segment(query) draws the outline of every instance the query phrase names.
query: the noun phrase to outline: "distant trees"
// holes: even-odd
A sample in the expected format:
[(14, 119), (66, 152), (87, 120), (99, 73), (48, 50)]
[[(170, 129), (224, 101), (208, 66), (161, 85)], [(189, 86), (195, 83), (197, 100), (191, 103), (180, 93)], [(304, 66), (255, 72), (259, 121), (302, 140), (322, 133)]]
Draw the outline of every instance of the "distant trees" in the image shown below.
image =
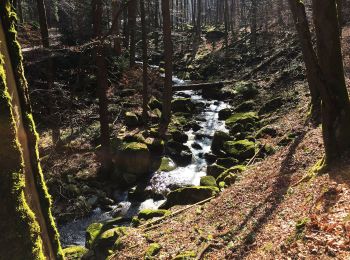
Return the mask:
[(0, 90), (0, 123), (1, 127), (0, 136), (0, 203), (1, 207), (0, 214), (0, 254), (2, 259), (64, 259), (63, 253), (61, 249), (58, 235), (51, 212), (51, 201), (40, 166), (37, 135), (32, 115), (27, 85), (24, 77), (20, 49), (14, 33), (14, 18), (10, 8), (10, 1), (6, 0), (0, 2)]

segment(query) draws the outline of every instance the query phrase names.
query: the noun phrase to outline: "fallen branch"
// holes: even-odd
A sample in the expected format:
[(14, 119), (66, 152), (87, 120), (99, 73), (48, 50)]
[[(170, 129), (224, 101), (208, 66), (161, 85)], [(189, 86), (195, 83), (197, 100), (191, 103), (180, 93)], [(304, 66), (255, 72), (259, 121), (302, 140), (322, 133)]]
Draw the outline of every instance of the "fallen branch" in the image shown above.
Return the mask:
[(178, 210), (174, 212), (169, 215), (164, 216), (148, 223), (142, 224), (144, 225), (139, 226), (139, 228), (146, 228), (158, 223), (168, 218), (174, 217), (175, 216), (189, 209), (194, 207), (205, 203), (216, 197), (214, 196), (211, 197), (204, 200), (188, 206), (179, 210)]
[(230, 81), (222, 81), (218, 82), (202, 83), (191, 84), (181, 85), (174, 85), (173, 87), (173, 91), (177, 91), (194, 90), (199, 90), (205, 88), (223, 88), (225, 85), (226, 84), (234, 83), (235, 81), (236, 80), (232, 80)]
[(255, 159), (265, 147), (265, 145), (264, 145), (258, 150), (257, 154), (256, 152), (255, 154), (249, 161), (246, 166), (247, 167), (253, 163)]
[(198, 260), (202, 259), (202, 258), (204, 254), (212, 245), (211, 243), (207, 243), (202, 249), (199, 253), (196, 258), (196, 260)]

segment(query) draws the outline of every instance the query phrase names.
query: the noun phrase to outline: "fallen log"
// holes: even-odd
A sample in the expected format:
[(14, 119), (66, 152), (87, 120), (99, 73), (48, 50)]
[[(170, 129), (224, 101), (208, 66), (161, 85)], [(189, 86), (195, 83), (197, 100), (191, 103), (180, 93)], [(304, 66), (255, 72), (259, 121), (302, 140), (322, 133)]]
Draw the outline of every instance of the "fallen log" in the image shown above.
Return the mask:
[(194, 84), (178, 85), (174, 85), (172, 89), (174, 90), (172, 91), (177, 91), (194, 90), (200, 90), (204, 88), (220, 88), (224, 87), (226, 82), (214, 82), (212, 83), (200, 83)]

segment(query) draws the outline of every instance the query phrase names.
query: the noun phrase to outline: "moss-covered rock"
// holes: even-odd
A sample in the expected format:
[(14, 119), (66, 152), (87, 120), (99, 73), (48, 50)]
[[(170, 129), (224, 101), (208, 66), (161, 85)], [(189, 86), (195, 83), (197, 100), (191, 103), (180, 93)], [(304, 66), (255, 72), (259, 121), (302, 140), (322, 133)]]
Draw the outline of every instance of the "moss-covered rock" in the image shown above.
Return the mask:
[(231, 109), (229, 108), (225, 108), (221, 110), (220, 110), (218, 114), (219, 116), (219, 120), (225, 120), (229, 118), (232, 114), (233, 113)]
[(152, 259), (152, 257), (156, 256), (159, 252), (161, 249), (162, 248), (160, 244), (156, 243), (152, 243), (147, 249), (145, 253), (145, 259)]
[(162, 209), (153, 210), (151, 209), (144, 209), (146, 210), (141, 210), (138, 215), (138, 218), (144, 220), (148, 220), (157, 217), (161, 217), (172, 214), (171, 213), (171, 211)]
[(139, 120), (136, 114), (131, 112), (126, 112), (125, 117), (125, 125), (128, 127), (134, 127), (138, 126), (139, 122)]
[(227, 141), (232, 140), (232, 138), (226, 133), (222, 131), (216, 131), (214, 134), (211, 146), (211, 151), (212, 149), (213, 153), (217, 153), (222, 150), (223, 150), (224, 143)]
[(245, 130), (247, 124), (256, 125), (256, 124), (259, 119), (255, 112), (247, 112), (245, 113), (237, 113), (228, 118), (225, 122), (227, 127), (231, 128), (232, 127), (237, 124), (241, 124)]
[(175, 164), (171, 159), (167, 157), (163, 157), (161, 160), (161, 164), (158, 170), (158, 171), (165, 172), (169, 172), (176, 169), (176, 165)]
[(151, 154), (156, 156), (160, 156), (164, 154), (165, 150), (165, 144), (163, 140), (156, 138), (147, 138), (145, 141), (145, 143), (147, 146)]
[(73, 246), (63, 249), (63, 252), (65, 256), (66, 260), (78, 260), (82, 259), (82, 258), (88, 251), (88, 249), (82, 246)]
[(190, 98), (178, 98), (173, 100), (171, 106), (172, 110), (174, 113), (178, 112), (185, 113), (189, 113), (193, 112), (194, 108), (195, 108), (194, 104)]
[(267, 114), (268, 113), (272, 112), (276, 110), (282, 106), (284, 101), (283, 98), (279, 97), (276, 97), (267, 102), (261, 107), (259, 111), (259, 115)]
[(219, 191), (218, 188), (214, 187), (205, 187), (200, 186), (196, 187), (186, 187), (175, 190), (169, 193), (167, 197), (167, 200), (160, 208), (168, 209), (169, 208), (176, 205), (184, 205), (193, 204), (211, 197), (216, 195)]
[(216, 179), (212, 176), (203, 176), (202, 178), (201, 176), (200, 182), (200, 186), (210, 186), (208, 187), (212, 186), (214, 187), (218, 186), (216, 184)]
[(255, 143), (247, 140), (240, 140), (238, 141), (231, 141), (225, 142), (224, 147), (224, 151), (240, 161), (243, 161), (250, 158), (254, 156), (255, 152)]
[(256, 138), (260, 138), (266, 136), (276, 137), (278, 133), (276, 129), (272, 127), (268, 126), (266, 126), (262, 128), (257, 132), (256, 137)]
[(150, 99), (149, 104), (148, 104), (151, 110), (157, 109), (161, 111), (162, 109), (162, 103), (157, 99), (153, 96)]
[(237, 178), (237, 174), (246, 170), (246, 167), (243, 165), (238, 165), (228, 169), (221, 174), (216, 178), (216, 182), (219, 186), (219, 183), (224, 182), (226, 186), (229, 185), (233, 184), (236, 180)]
[(116, 228), (109, 229), (101, 233), (95, 240), (93, 244), (93, 249), (98, 260), (99, 259), (105, 259), (112, 251), (115, 244), (117, 240), (126, 234), (126, 228), (124, 227), (114, 227)]
[(186, 260), (195, 259), (196, 255), (197, 254), (193, 251), (188, 251), (181, 253), (177, 255), (174, 259), (175, 260)]
[(188, 136), (183, 132), (178, 130), (174, 130), (176, 131), (171, 132), (172, 137), (174, 141), (181, 143), (186, 143), (188, 140)]
[(240, 81), (236, 83), (234, 87), (235, 89), (235, 93), (239, 96), (245, 99), (249, 99), (253, 98), (258, 95), (259, 92), (256, 86), (257, 85), (252, 82), (242, 81)]
[(226, 170), (228, 170), (225, 167), (217, 165), (218, 164), (215, 164), (207, 166), (207, 175), (210, 176), (214, 176), (212, 177), (216, 178), (222, 173)]
[(240, 162), (237, 159), (233, 158), (218, 158), (216, 162), (217, 165), (227, 168), (230, 168), (238, 164)]
[(87, 228), (86, 233), (86, 240), (85, 244), (86, 248), (90, 249), (92, 246), (95, 240), (100, 234), (102, 230), (103, 226), (103, 224), (101, 223), (93, 223)]
[(251, 100), (247, 101), (246, 101), (242, 103), (238, 106), (235, 109), (236, 112), (248, 112), (253, 110), (256, 102)]
[(114, 158), (115, 165), (118, 170), (123, 173), (123, 176), (126, 182), (130, 184), (134, 183), (137, 179), (150, 172), (152, 167), (152, 159), (150, 151), (145, 143), (141, 143), (134, 142), (130, 143), (123, 143), (117, 152)]
[(174, 141), (172, 140), (167, 143), (166, 150), (171, 159), (173, 159), (177, 165), (181, 166), (185, 166), (189, 165), (192, 161), (192, 153), (189, 147)]

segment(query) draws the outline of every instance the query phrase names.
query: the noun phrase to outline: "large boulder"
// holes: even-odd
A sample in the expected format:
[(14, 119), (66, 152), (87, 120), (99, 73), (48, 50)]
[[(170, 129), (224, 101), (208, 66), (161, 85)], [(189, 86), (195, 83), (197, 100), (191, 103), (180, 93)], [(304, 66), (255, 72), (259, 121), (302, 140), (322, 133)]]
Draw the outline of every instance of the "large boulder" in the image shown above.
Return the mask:
[(94, 242), (93, 243), (93, 249), (95, 253), (96, 258), (99, 259), (105, 259), (109, 255), (109, 251), (114, 247), (118, 239), (125, 235), (125, 227), (114, 227), (116, 228), (109, 229), (100, 233), (96, 238)]
[(172, 137), (174, 141), (181, 143), (186, 143), (188, 140), (188, 136), (183, 132), (178, 130), (174, 130), (176, 131), (171, 132)]
[(189, 147), (178, 142), (172, 140), (168, 142), (166, 147), (169, 157), (174, 160), (177, 165), (181, 166), (185, 166), (189, 165), (192, 161), (192, 153)]
[(125, 125), (130, 128), (135, 127), (139, 125), (139, 120), (136, 114), (132, 112), (126, 112), (125, 115)]
[(150, 137), (145, 140), (145, 144), (146, 144), (151, 154), (155, 156), (161, 156), (164, 154), (165, 150), (165, 145), (163, 140), (156, 138), (152, 138)]
[(226, 133), (222, 131), (216, 131), (214, 134), (211, 146), (211, 151), (212, 149), (213, 153), (217, 153), (222, 150), (223, 150), (223, 146), (226, 141), (232, 140), (230, 136)]
[(197, 187), (186, 187), (175, 190), (169, 193), (167, 197), (167, 201), (161, 206), (161, 208), (166, 209), (168, 209), (176, 205), (184, 205), (193, 204), (201, 201), (216, 195), (219, 191), (218, 188), (214, 187), (205, 187), (199, 186)]
[(162, 108), (162, 103), (157, 99), (153, 96), (150, 99), (150, 100), (148, 104), (151, 109), (152, 110), (159, 109), (161, 112)]
[(246, 101), (242, 103), (238, 106), (235, 109), (236, 112), (248, 112), (253, 110), (256, 103), (255, 101), (249, 100), (250, 101)]
[(219, 114), (219, 120), (225, 120), (229, 118), (232, 114), (232, 109), (228, 108), (223, 108), (225, 109), (220, 110), (218, 116)]
[(132, 184), (142, 177), (150, 172), (152, 167), (152, 158), (151, 153), (149, 149), (146, 144), (142, 143), (134, 142), (129, 143), (123, 143), (119, 149), (114, 157), (114, 161), (116, 169), (122, 172), (124, 180), (129, 184)]
[(225, 142), (224, 147), (224, 151), (236, 159), (240, 161), (243, 161), (250, 158), (254, 156), (255, 152), (255, 143), (247, 140), (240, 140), (238, 141), (231, 141)]
[(216, 162), (216, 164), (223, 167), (228, 168), (232, 167), (238, 164), (240, 162), (237, 159), (233, 158), (218, 158)]
[(212, 177), (216, 178), (227, 169), (228, 168), (226, 168), (222, 166), (216, 165), (218, 164), (215, 164), (207, 166), (207, 175), (210, 176), (214, 176)]
[(162, 157), (161, 162), (161, 164), (158, 170), (159, 171), (164, 172), (168, 172), (172, 171), (176, 169), (176, 166), (172, 159), (171, 159), (167, 157)]
[(237, 113), (228, 118), (225, 122), (226, 126), (230, 128), (236, 125), (240, 125), (245, 129), (247, 126), (249, 124), (253, 126), (256, 125), (259, 119), (255, 112), (247, 112), (245, 113)]
[(178, 112), (185, 113), (189, 113), (193, 112), (194, 108), (195, 108), (194, 104), (191, 99), (192, 98), (178, 98), (173, 100), (171, 106), (172, 110), (174, 113)]

